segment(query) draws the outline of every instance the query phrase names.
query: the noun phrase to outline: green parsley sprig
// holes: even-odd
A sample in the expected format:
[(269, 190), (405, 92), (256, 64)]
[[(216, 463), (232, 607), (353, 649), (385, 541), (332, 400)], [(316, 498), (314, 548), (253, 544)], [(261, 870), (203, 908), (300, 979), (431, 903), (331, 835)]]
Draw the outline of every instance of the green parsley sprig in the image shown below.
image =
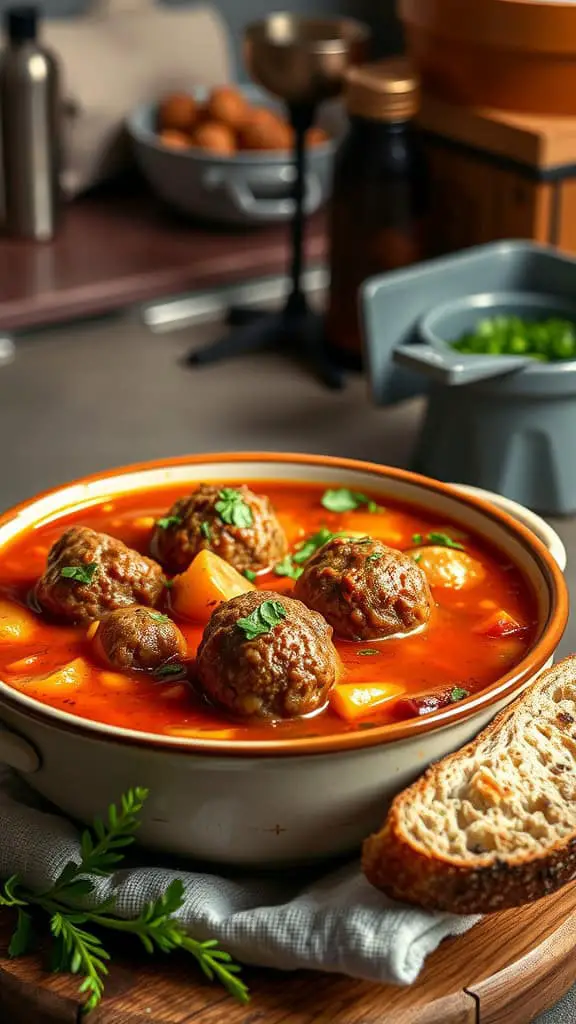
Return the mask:
[(443, 532), (436, 532), (432, 531), (424, 536), (420, 533), (413, 534), (412, 541), (415, 545), (431, 545), (442, 546), (458, 550), (464, 551), (464, 545)]
[(80, 565), (64, 566), (60, 570), (60, 577), (87, 585), (91, 584), (93, 577), (97, 574), (99, 567), (97, 563), (94, 562)]
[(245, 500), (242, 494), (238, 489), (232, 488), (224, 488), (219, 491), (217, 500), (214, 507), (222, 522), (228, 525), (232, 525), (238, 528), (250, 528), (254, 521), (252, 509)]
[(250, 615), (236, 619), (236, 627), (244, 633), (244, 638), (249, 641), (253, 640), (260, 636), (268, 633), (286, 617), (286, 609), (280, 600), (265, 600), (249, 614)]
[(137, 918), (126, 920), (115, 913), (113, 899), (90, 907), (88, 899), (95, 888), (90, 876), (110, 876), (124, 858), (124, 850), (133, 843), (139, 824), (139, 816), (149, 792), (145, 788), (134, 788), (122, 797), (119, 805), (111, 804), (106, 821), (96, 818), (91, 829), (86, 829), (81, 836), (81, 858), (79, 863), (68, 862), (52, 886), (39, 892), (29, 889), (14, 875), (0, 889), (0, 906), (14, 908), (18, 917), (8, 950), (10, 957), (21, 956), (31, 949), (35, 940), (32, 916), (27, 908), (34, 907), (48, 915), (50, 931), (53, 938), (52, 969), (56, 972), (69, 972), (82, 977), (79, 991), (85, 996), (84, 1011), (89, 1012), (97, 1007), (102, 998), (110, 957), (100, 938), (85, 926), (131, 934), (138, 938), (149, 954), (159, 951), (167, 953), (180, 949), (191, 954), (209, 980), (217, 979), (242, 1004), (249, 1001), (248, 989), (239, 976), (241, 969), (214, 940), (199, 941), (190, 937), (173, 915), (183, 904), (184, 886), (180, 879), (173, 880), (163, 894), (145, 906)]
[(321, 499), (322, 506), (329, 511), (336, 513), (343, 513), (365, 507), (369, 513), (377, 513), (385, 510), (373, 500), (363, 493), (352, 490), (348, 488), (338, 488), (336, 489), (327, 489), (324, 493)]

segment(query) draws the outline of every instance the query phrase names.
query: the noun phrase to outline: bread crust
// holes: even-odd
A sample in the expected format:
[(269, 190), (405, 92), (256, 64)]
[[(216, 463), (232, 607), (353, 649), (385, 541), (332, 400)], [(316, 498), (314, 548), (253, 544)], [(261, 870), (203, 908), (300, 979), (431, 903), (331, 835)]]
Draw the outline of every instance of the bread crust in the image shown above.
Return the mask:
[[(486, 914), (533, 902), (556, 891), (576, 877), (576, 830), (553, 843), (543, 843), (541, 854), (525, 851), (506, 859), (488, 854), (465, 858), (447, 857), (425, 850), (413, 840), (404, 827), (404, 811), (409, 802), (419, 799), (429, 785), (434, 785), (446, 764), (470, 757), (484, 740), (496, 737), (508, 721), (525, 709), (525, 705), (568, 669), (576, 694), (576, 656), (572, 655), (550, 668), (511, 705), (505, 709), (470, 743), (460, 750), (431, 766), (419, 780), (395, 798), (382, 829), (367, 839), (363, 845), (362, 867), (367, 880), (391, 898), (428, 909), (463, 914)], [(560, 715), (556, 724), (576, 741), (576, 723), (563, 721), (567, 716)]]

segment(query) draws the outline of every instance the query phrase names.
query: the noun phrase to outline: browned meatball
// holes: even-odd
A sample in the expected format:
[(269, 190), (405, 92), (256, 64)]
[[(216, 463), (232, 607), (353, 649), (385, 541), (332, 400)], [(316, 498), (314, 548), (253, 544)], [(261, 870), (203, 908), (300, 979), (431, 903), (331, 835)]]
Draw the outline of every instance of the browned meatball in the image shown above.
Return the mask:
[(37, 602), (44, 611), (57, 618), (82, 623), (101, 618), (107, 612), (133, 604), (154, 605), (163, 591), (164, 580), (161, 568), (157, 563), (133, 550), (117, 539), (83, 526), (75, 526), (68, 529), (52, 547), (48, 555), (46, 570), (36, 584), (35, 595)]
[(336, 635), (347, 640), (374, 640), (413, 630), (428, 621), (432, 605), (432, 598), (425, 574), (408, 555), (369, 538), (357, 540), (337, 537), (328, 542), (312, 557), (295, 586), (294, 594), (309, 607), (321, 613), (333, 628)]
[[(322, 617), (306, 608), (301, 602), (273, 592), (251, 591), (222, 604), (213, 614), (206, 628), (198, 651), (197, 676), (200, 687), (211, 701), (241, 718), (272, 719), (294, 718), (322, 708), (338, 673), (339, 659), (331, 640), (332, 631)], [(257, 627), (251, 631), (246, 624), (247, 619)]]
[(152, 540), (151, 552), (169, 572), (178, 573), (185, 570), (199, 551), (208, 547), (240, 571), (257, 572), (267, 568), (284, 556), (287, 548), (285, 536), (267, 497), (254, 494), (245, 484), (238, 487), (221, 487), (202, 484), (191, 496), (178, 499), (164, 517), (158, 521)]
[(96, 652), (103, 661), (115, 669), (154, 671), (169, 662), (179, 663), (186, 657), (187, 649), (185, 638), (174, 622), (166, 615), (147, 607), (134, 605), (111, 612), (102, 619), (93, 638), (93, 642)]

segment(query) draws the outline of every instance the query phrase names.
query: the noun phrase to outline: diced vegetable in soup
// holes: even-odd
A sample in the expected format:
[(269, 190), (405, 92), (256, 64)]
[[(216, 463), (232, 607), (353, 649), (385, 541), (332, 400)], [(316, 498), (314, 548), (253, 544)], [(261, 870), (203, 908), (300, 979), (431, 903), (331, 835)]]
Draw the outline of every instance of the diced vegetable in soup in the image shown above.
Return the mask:
[(427, 510), (396, 503), (381, 495), (301, 483), (226, 483), (134, 492), (68, 513), (17, 537), (0, 555), (0, 677), (16, 689), (44, 703), (90, 720), (157, 734), (237, 740), (311, 737), (352, 731), (426, 715), (481, 691), (519, 663), (532, 643), (536, 625), (535, 600), (527, 582), (506, 557), (457, 525), (438, 521)]

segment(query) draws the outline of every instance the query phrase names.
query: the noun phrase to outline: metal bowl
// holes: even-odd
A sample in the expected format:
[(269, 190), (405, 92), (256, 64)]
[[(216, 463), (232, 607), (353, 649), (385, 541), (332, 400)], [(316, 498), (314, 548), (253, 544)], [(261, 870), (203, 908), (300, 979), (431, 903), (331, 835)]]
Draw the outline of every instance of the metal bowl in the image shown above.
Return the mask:
[[(127, 125), (137, 164), (154, 193), (174, 209), (189, 216), (229, 225), (255, 226), (290, 220), (294, 207), (292, 195), (294, 171), (291, 153), (286, 151), (245, 151), (230, 157), (217, 155), (198, 149), (179, 150), (165, 146), (156, 134), (157, 104), (143, 104), (128, 116)], [(305, 196), (305, 213), (312, 214), (324, 204), (330, 194), (334, 155), (343, 126), (340, 111), (329, 107), (321, 113), (320, 122), (332, 136), (329, 140), (308, 150)], [(251, 103), (274, 109), (280, 108), (268, 95), (254, 86), (241, 87), (243, 93)], [(209, 90), (203, 87), (190, 88), (190, 93), (200, 104), (206, 100)]]

